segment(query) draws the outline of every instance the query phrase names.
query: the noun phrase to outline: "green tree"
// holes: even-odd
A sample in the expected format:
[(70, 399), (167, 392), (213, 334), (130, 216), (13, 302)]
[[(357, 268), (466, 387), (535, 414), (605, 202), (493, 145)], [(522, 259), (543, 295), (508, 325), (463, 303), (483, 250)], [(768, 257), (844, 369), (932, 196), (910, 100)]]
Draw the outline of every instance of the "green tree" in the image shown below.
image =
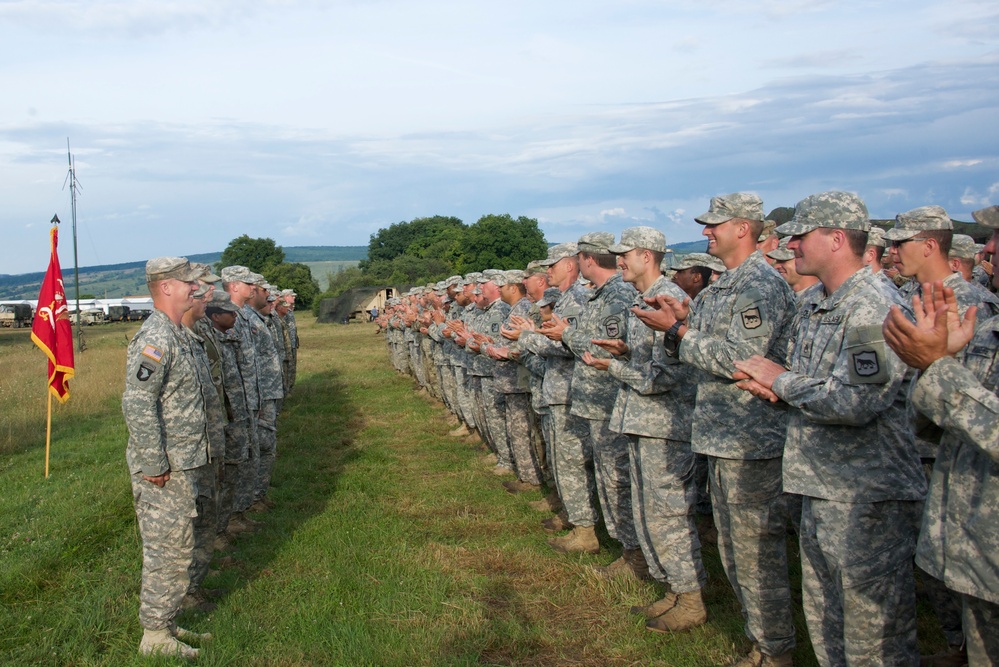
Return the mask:
[(467, 230), (461, 262), (455, 267), (459, 272), (480, 271), (490, 268), (503, 270), (524, 268), (531, 260), (545, 258), (547, 251), (547, 244), (536, 219), (521, 216), (514, 220), (509, 214), (496, 215), (491, 214), (483, 216)]
[(460, 245), (460, 240), (466, 227), (459, 218), (447, 216), (432, 216), (396, 223), (373, 234), (370, 239), (367, 260), (360, 263), (361, 268), (366, 269), (369, 264), (381, 260), (390, 260), (405, 254), (421, 257), (429, 257), (435, 252), (453, 253), (456, 245)]
[(791, 220), (794, 214), (794, 207), (777, 207), (768, 214), (767, 219), (774, 220), (777, 224), (779, 226)]
[(285, 254), (282, 248), (276, 245), (275, 240), (268, 238), (254, 239), (245, 234), (232, 240), (222, 253), (220, 261), (216, 264), (216, 268), (220, 269), (227, 266), (240, 265), (245, 266), (252, 271), (264, 274), (267, 268), (281, 264), (285, 258)]
[(304, 309), (309, 308), (320, 293), (319, 285), (312, 276), (310, 268), (303, 263), (281, 263), (276, 265), (268, 266), (263, 270), (263, 274), (269, 283), (283, 289), (293, 289), (296, 293), (296, 305)]

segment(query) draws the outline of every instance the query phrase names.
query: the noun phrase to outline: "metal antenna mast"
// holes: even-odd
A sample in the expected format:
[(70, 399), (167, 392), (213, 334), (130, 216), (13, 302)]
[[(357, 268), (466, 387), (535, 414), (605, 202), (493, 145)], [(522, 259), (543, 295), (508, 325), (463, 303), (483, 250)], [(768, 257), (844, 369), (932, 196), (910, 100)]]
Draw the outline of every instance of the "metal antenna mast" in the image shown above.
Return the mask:
[(73, 242), (74, 266), (75, 297), (76, 301), (78, 350), (83, 353), (85, 346), (82, 329), (82, 314), (80, 310), (80, 293), (78, 263), (77, 234), (77, 194), (79, 186), (75, 173), (75, 163), (70, 150), (69, 138), (67, 138), (67, 152), (69, 168), (68, 181), (71, 194)]

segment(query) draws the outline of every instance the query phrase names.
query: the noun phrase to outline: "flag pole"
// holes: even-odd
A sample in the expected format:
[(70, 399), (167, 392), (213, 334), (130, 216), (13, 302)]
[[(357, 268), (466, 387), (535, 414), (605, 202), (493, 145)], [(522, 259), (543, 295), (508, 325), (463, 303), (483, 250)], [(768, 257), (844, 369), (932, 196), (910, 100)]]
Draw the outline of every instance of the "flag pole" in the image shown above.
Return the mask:
[(51, 391), (46, 391), (48, 397), (47, 404), (47, 424), (46, 437), (45, 460), (45, 468), (44, 475), (47, 479), (49, 475), (49, 461), (50, 451), (51, 429), (52, 403), (52, 395)]

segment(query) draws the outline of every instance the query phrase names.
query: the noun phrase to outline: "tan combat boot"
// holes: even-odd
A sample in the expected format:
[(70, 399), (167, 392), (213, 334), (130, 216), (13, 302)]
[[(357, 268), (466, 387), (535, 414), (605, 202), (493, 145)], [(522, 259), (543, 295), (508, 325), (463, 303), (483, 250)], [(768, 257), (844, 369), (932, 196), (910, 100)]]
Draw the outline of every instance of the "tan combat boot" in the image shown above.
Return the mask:
[(540, 485), (532, 484), (518, 480), (513, 481), (508, 481), (503, 483), (503, 485), (506, 489), (508, 493), (515, 494), (540, 490)]
[(514, 473), (513, 469), (507, 466), (499, 464), (492, 468), (492, 474), (498, 476), (506, 476), (513, 475)]
[(199, 633), (187, 630), (173, 623), (169, 627), (170, 634), (177, 639), (183, 642), (194, 642), (201, 643), (208, 642), (212, 639), (212, 635), (209, 633)]
[(643, 616), (647, 619), (651, 619), (661, 615), (673, 608), (676, 604), (676, 594), (667, 588), (666, 594), (663, 598), (648, 605), (640, 606), (631, 606), (630, 613), (637, 615)]
[(587, 527), (575, 526), (569, 534), (548, 540), (549, 545), (555, 550), (563, 553), (576, 552), (595, 554), (599, 553), (600, 548), (598, 539), (595, 532), (595, 528), (591, 526)]
[(470, 435), (471, 433), (468, 428), (467, 425), (462, 422), (458, 427), (450, 431), (448, 434), (449, 437), (462, 437)]
[(542, 521), (541, 524), (543, 528), (546, 532), (555, 533), (572, 528), (573, 526), (570, 522), (567, 515), (564, 510), (556, 515)]
[(660, 615), (649, 619), (645, 625), (648, 630), (661, 633), (676, 632), (684, 631), (704, 624), (707, 619), (707, 611), (703, 601), (702, 592), (698, 590), (693, 592), (675, 594), (675, 605)]
[(648, 567), (641, 549), (625, 549), (621, 557), (606, 566), (598, 566), (593, 569), (602, 577), (608, 579), (618, 577), (629, 578), (639, 580), (644, 580), (648, 578)]
[(737, 661), (731, 664), (730, 667), (793, 667), (793, 659), (792, 652), (788, 651), (778, 656), (770, 656), (762, 653), (757, 645), (754, 645), (749, 654)]
[(143, 655), (159, 655), (179, 657), (188, 660), (195, 660), (199, 654), (199, 650), (191, 647), (174, 637), (167, 628), (158, 630), (145, 629), (139, 647), (139, 653)]

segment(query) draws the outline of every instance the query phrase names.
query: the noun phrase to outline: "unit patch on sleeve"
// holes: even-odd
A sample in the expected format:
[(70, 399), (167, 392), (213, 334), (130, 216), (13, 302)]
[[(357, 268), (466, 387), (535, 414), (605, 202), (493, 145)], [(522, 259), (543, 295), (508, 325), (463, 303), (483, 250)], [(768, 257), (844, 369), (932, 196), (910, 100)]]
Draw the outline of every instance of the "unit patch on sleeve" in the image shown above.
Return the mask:
[(741, 316), (743, 327), (746, 329), (751, 330), (759, 328), (763, 323), (760, 311), (758, 307), (753, 307), (741, 312)]
[(155, 369), (146, 363), (142, 362), (140, 364), (136, 374), (136, 377), (139, 381), (144, 382), (148, 380), (152, 376), (155, 371)]

